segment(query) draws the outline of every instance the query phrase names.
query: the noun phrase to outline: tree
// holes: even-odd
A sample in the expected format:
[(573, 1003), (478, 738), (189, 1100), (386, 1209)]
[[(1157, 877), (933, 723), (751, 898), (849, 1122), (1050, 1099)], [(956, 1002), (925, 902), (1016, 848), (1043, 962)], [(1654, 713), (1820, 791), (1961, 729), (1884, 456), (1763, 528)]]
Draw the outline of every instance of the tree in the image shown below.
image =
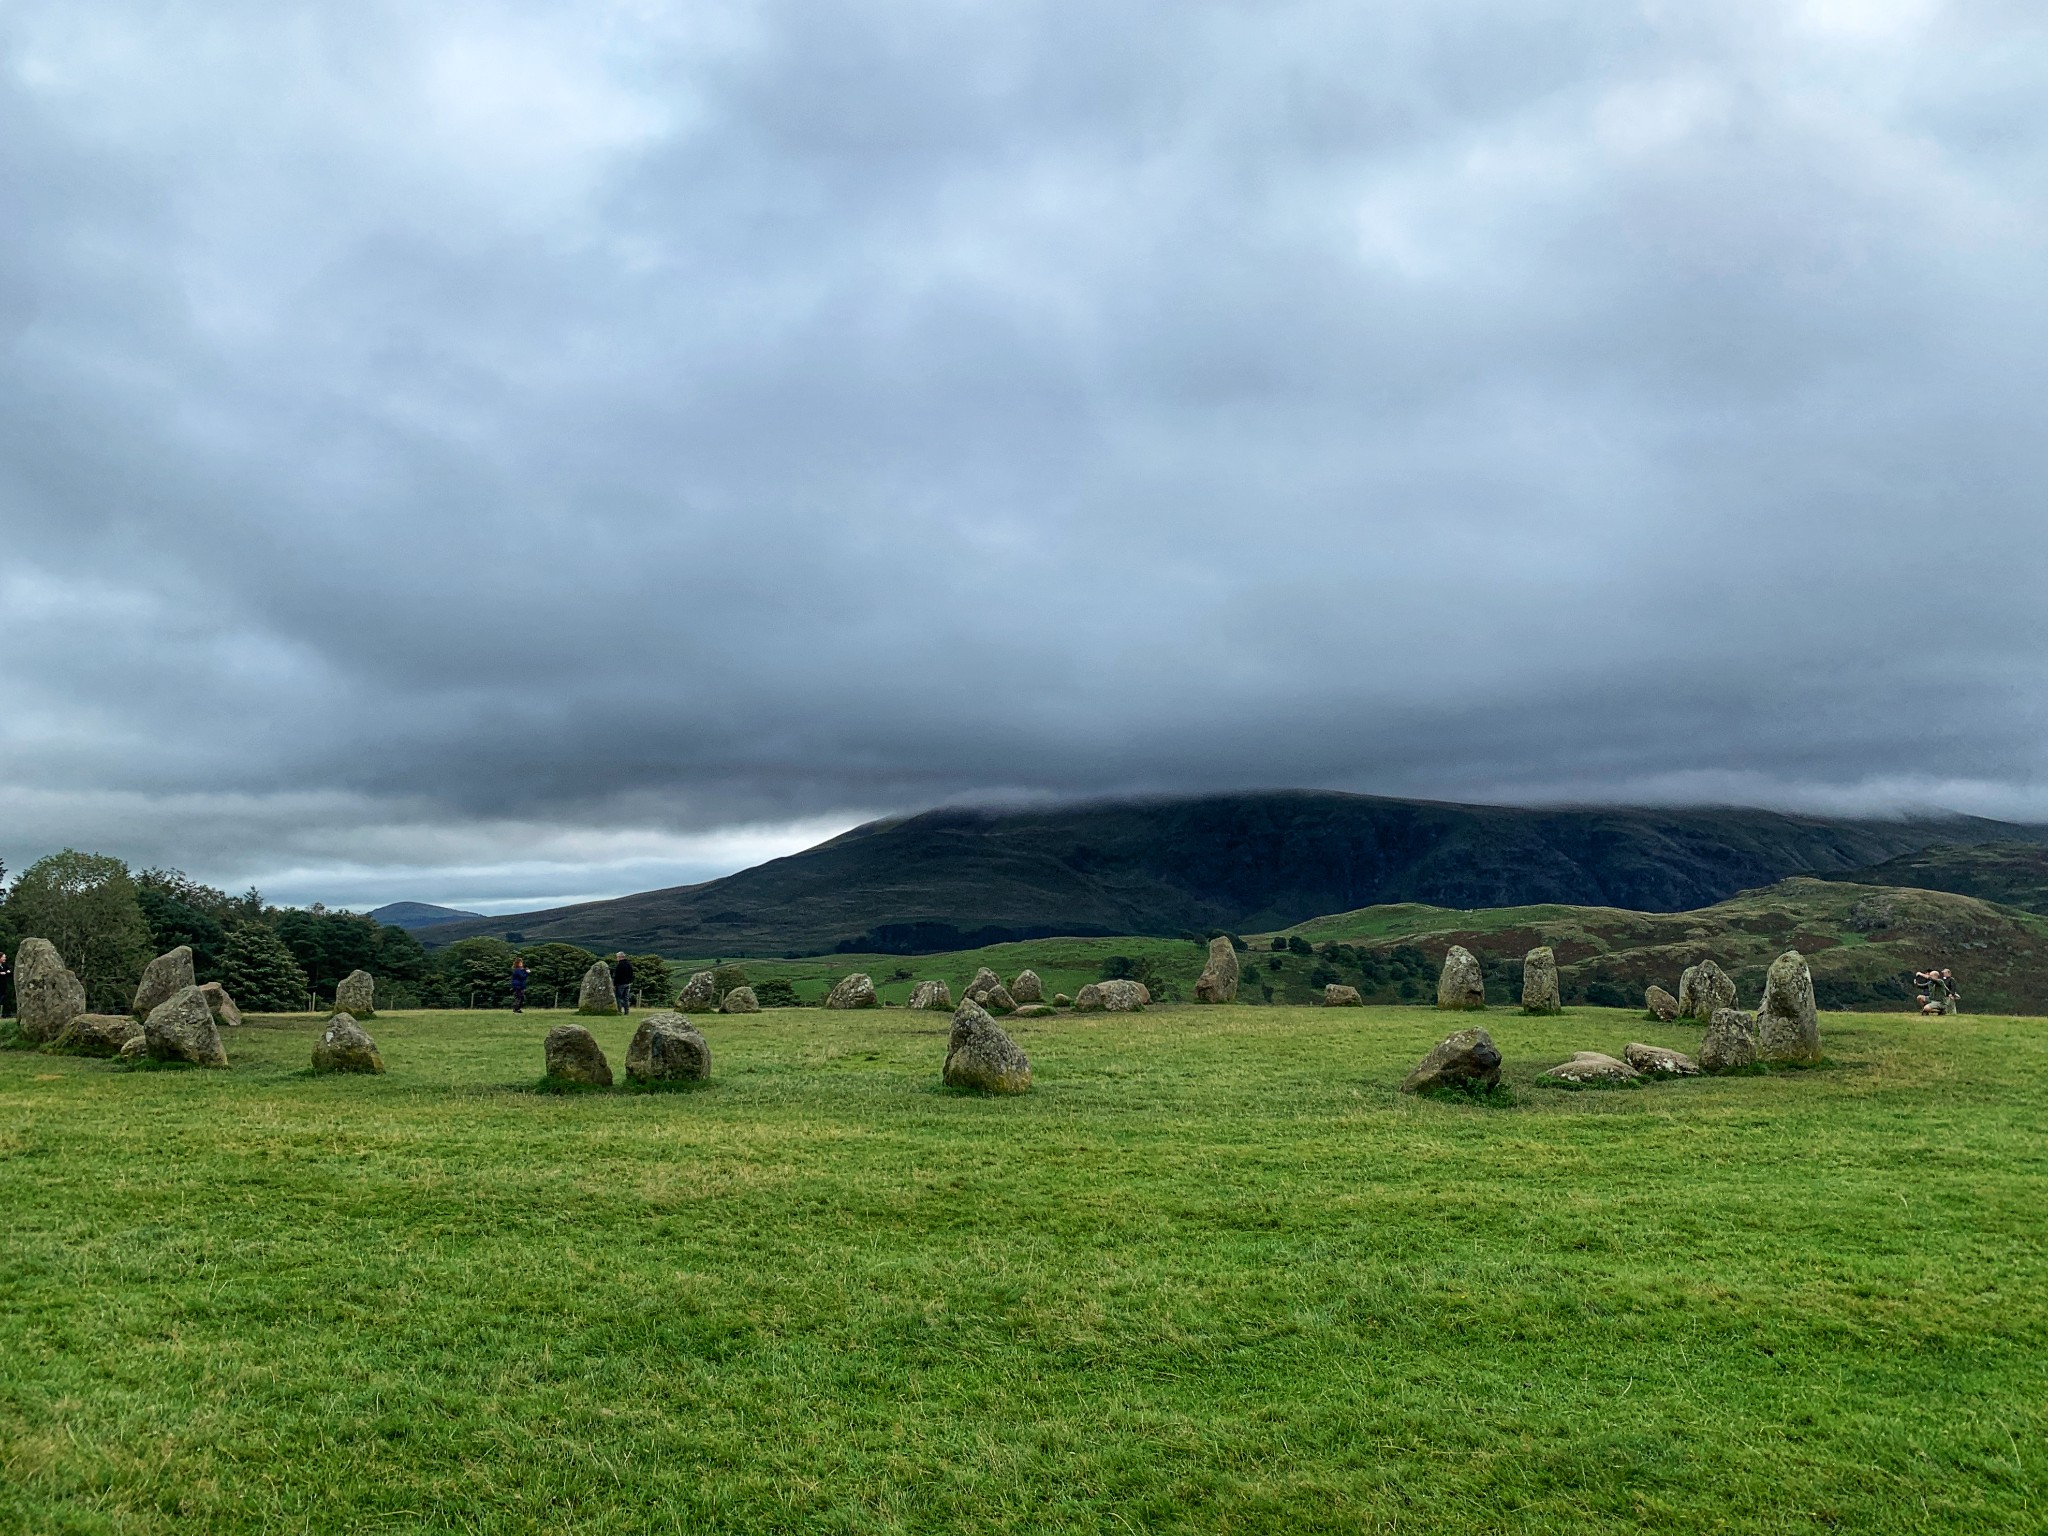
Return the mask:
[(292, 1012), (309, 1006), (309, 980), (288, 947), (268, 928), (258, 923), (249, 923), (228, 933), (222, 948), (222, 984), (240, 1009), (253, 1012)]
[(331, 993), (335, 984), (355, 970), (376, 971), (382, 926), (369, 917), (345, 912), (330, 912), (319, 906), (307, 909), (285, 909), (275, 912), (271, 925), (307, 974), (316, 994)]
[(127, 1012), (144, 968), (153, 955), (150, 931), (126, 864), (113, 857), (67, 849), (34, 862), (15, 882), (3, 909), (12, 938), (40, 937), (50, 941), (85, 986), (89, 1008), (106, 1013)]
[(500, 938), (478, 937), (456, 941), (434, 955), (434, 970), (428, 981), (428, 1002), (433, 1006), (460, 1008), (493, 1008), (510, 1006), (510, 973), (515, 950)]
[(667, 960), (657, 955), (648, 954), (629, 957), (634, 967), (634, 991), (643, 1004), (651, 1006), (665, 1006), (675, 999), (676, 985)]
[(598, 957), (587, 949), (568, 943), (550, 942), (527, 947), (518, 952), (524, 955), (529, 971), (529, 996), (538, 1007), (575, 1006), (583, 976)]
[(159, 954), (183, 944), (192, 950), (195, 976), (199, 981), (220, 980), (221, 950), (226, 935), (220, 923), (205, 912), (184, 902), (140, 878), (137, 882), (137, 900), (149, 929), (151, 948)]
[(416, 937), (404, 928), (393, 925), (380, 925), (373, 964), (366, 967), (379, 977), (409, 983), (417, 983), (425, 977), (431, 963), (427, 953)]

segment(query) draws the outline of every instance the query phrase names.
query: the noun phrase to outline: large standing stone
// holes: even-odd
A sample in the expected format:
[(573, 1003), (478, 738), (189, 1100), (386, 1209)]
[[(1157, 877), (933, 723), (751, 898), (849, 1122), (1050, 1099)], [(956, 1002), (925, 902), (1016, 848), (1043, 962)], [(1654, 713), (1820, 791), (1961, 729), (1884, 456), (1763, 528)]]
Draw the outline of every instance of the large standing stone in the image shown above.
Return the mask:
[(219, 1027), (238, 1027), (244, 1022), (239, 1009), (220, 982), (209, 982), (200, 986)]
[(750, 985), (743, 984), (729, 989), (721, 1000), (720, 1011), (727, 1014), (753, 1014), (761, 1011), (761, 1006), (754, 990)]
[(613, 1078), (609, 1065), (596, 1039), (586, 1027), (574, 1024), (562, 1024), (551, 1029), (544, 1040), (545, 1077), (554, 1081), (591, 1086), (611, 1086)]
[(1645, 1010), (1662, 1022), (1669, 1023), (1681, 1016), (1678, 1001), (1668, 991), (1653, 984), (1645, 991)]
[(1734, 983), (1714, 961), (1708, 960), (1700, 963), (1693, 973), (1691, 992), (1692, 1010), (1691, 1016), (1708, 1021), (1718, 1009), (1736, 1007), (1736, 989)]
[(374, 978), (366, 971), (357, 969), (341, 980), (336, 987), (335, 1009), (337, 1013), (350, 1015), (352, 1020), (375, 1017), (374, 999), (375, 989)]
[(185, 987), (195, 984), (192, 952), (188, 946), (180, 945), (151, 961), (145, 970), (133, 1000), (131, 1011), (137, 1018), (142, 1018)]
[(1233, 944), (1229, 936), (1219, 935), (1209, 941), (1207, 962), (1195, 985), (1195, 1000), (1204, 1003), (1229, 1003), (1236, 1001), (1241, 975), (1240, 964)]
[(33, 937), (20, 940), (15, 961), (15, 986), (18, 1022), (23, 1036), (32, 1043), (48, 1043), (58, 1038), (72, 1019), (87, 1012), (85, 990), (79, 978), (65, 967), (60, 955), (48, 940)]
[(1484, 1028), (1471, 1028), (1449, 1035), (1431, 1049), (1401, 1085), (1404, 1092), (1420, 1092), (1442, 1087), (1469, 1087), (1492, 1088), (1498, 1084), (1501, 1056)]
[(917, 1010), (952, 1009), (953, 1005), (949, 986), (946, 982), (937, 980), (927, 980), (916, 983), (907, 1006)]
[(1090, 984), (1081, 988), (1075, 997), (1073, 1006), (1077, 1012), (1102, 1011), (1140, 1011), (1149, 1000), (1149, 995), (1140, 983), (1126, 979), (1113, 979)]
[(1454, 944), (1449, 947), (1440, 977), (1436, 1007), (1443, 1010), (1479, 1010), (1485, 1007), (1483, 974), (1479, 962), (1469, 950)]
[(598, 959), (586, 970), (579, 987), (577, 1014), (587, 1016), (615, 1016), (619, 1013), (610, 964)]
[(707, 1010), (713, 1007), (717, 1000), (715, 974), (709, 970), (693, 972), (677, 994), (677, 1007), (686, 1010)]
[(131, 1015), (80, 1014), (71, 1019), (54, 1043), (58, 1049), (91, 1056), (118, 1057), (130, 1040), (141, 1037), (144, 1027)]
[(979, 968), (967, 985), (963, 997), (973, 1000), (977, 992), (986, 992), (1002, 986), (1001, 978), (992, 968), (985, 966)]
[(340, 1011), (331, 1017), (312, 1054), (312, 1068), (317, 1073), (346, 1073), (381, 1074), (386, 1070), (373, 1039), (348, 1012)]
[(1026, 969), (1019, 973), (1009, 986), (1010, 995), (1019, 1006), (1045, 1001), (1041, 979), (1034, 970)]
[(1356, 987), (1335, 983), (1324, 986), (1324, 1005), (1334, 1007), (1357, 1007), (1364, 1006), (1362, 996)]
[(703, 1080), (709, 1077), (711, 1061), (708, 1043), (686, 1017), (671, 1011), (660, 1011), (645, 1016), (630, 1041), (625, 1065), (628, 1077), (640, 1082), (685, 1081)]
[(1750, 1014), (1725, 1006), (1715, 1012), (1706, 1026), (1698, 1059), (1700, 1067), (1707, 1073), (1719, 1073), (1753, 1065), (1757, 1058), (1757, 1034), (1755, 1022)]
[(1699, 1075), (1701, 1069), (1694, 1059), (1674, 1050), (1641, 1043), (1632, 1042), (1625, 1047), (1624, 1060), (1642, 1075), (1666, 1077)]
[(1676, 1000), (1679, 1018), (1692, 1018), (1696, 1016), (1693, 999), (1694, 993), (1694, 984), (1700, 967), (1696, 964), (1685, 968), (1681, 973)]
[(229, 1063), (204, 994), (198, 986), (188, 986), (152, 1010), (142, 1025), (149, 1056), (162, 1062), (182, 1061), (209, 1068), (226, 1068)]
[(843, 1010), (870, 1008), (877, 1006), (879, 1001), (871, 977), (864, 973), (851, 973), (838, 981), (831, 989), (824, 1003), (825, 1008)]
[(1815, 997), (1809, 966), (1798, 950), (1788, 950), (1775, 960), (1768, 971), (1757, 1016), (1758, 1058), (1763, 1061), (1810, 1065), (1820, 1063), (1821, 1055)]
[(1014, 1094), (1025, 1092), (1031, 1085), (1031, 1067), (1027, 1056), (979, 1005), (967, 999), (954, 1014), (942, 1079), (947, 1086), (987, 1093)]
[(1554, 1015), (1562, 1012), (1557, 965), (1553, 949), (1547, 945), (1530, 949), (1525, 957), (1522, 1005), (1524, 1013)]

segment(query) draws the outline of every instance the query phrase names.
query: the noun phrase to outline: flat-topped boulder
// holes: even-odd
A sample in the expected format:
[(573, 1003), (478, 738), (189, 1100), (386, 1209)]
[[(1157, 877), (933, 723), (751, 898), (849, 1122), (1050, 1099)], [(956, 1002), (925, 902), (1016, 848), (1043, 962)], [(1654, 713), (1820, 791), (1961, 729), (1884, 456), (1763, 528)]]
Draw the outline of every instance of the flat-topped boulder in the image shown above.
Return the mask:
[(580, 981), (576, 1013), (585, 1016), (618, 1016), (617, 999), (610, 966), (601, 959), (589, 966)]
[(626, 1076), (641, 1083), (699, 1081), (709, 1078), (711, 1059), (708, 1043), (687, 1017), (672, 1011), (660, 1011), (644, 1016), (629, 1044), (626, 1060)]
[(942, 1076), (946, 1086), (992, 1094), (1019, 1094), (1031, 1086), (1030, 1060), (985, 1010), (971, 1000), (965, 1000), (954, 1014)]
[(243, 1022), (242, 1013), (220, 982), (209, 982), (201, 985), (201, 990), (205, 997), (219, 1027), (239, 1027)]
[(1660, 986), (1652, 985), (1645, 992), (1645, 1011), (1661, 1022), (1670, 1023), (1680, 1017), (1681, 1011), (1678, 1000)]
[(1027, 968), (1019, 973), (1011, 982), (1008, 989), (1011, 996), (1020, 1007), (1026, 1004), (1045, 1002), (1042, 980), (1035, 971)]
[(1439, 1041), (1407, 1076), (1401, 1086), (1403, 1092), (1424, 1092), (1442, 1088), (1490, 1089), (1498, 1084), (1502, 1057), (1484, 1028), (1471, 1028), (1459, 1031)]
[(136, 991), (131, 1010), (138, 1019), (146, 1017), (148, 1013), (184, 988), (195, 984), (192, 950), (188, 946), (180, 945), (153, 959), (146, 968)]
[(1448, 949), (1439, 982), (1435, 1007), (1441, 1010), (1458, 1011), (1480, 1010), (1485, 1007), (1483, 973), (1476, 957), (1463, 946), (1453, 944)]
[(203, 992), (196, 985), (186, 987), (152, 1010), (142, 1024), (148, 1055), (156, 1061), (186, 1063), (208, 1068), (225, 1068), (230, 1064)]
[(1758, 1059), (1767, 1062), (1803, 1065), (1817, 1065), (1822, 1059), (1814, 991), (1809, 966), (1797, 949), (1783, 952), (1767, 971), (1763, 996), (1756, 1016)]
[(743, 984), (727, 990), (720, 1004), (720, 1011), (727, 1014), (753, 1014), (761, 1011), (761, 1006), (753, 987)]
[(1641, 1074), (1628, 1063), (1603, 1053), (1587, 1051), (1575, 1053), (1571, 1059), (1539, 1074), (1539, 1081), (1572, 1086), (1586, 1086), (1624, 1084), (1639, 1081)]
[(835, 983), (826, 997), (824, 1005), (827, 1009), (846, 1010), (870, 1008), (877, 1006), (879, 1001), (872, 978), (867, 973), (851, 973)]
[(1624, 1060), (1638, 1072), (1647, 1077), (1674, 1077), (1699, 1075), (1702, 1069), (1693, 1058), (1671, 1049), (1632, 1041), (1625, 1047)]
[(312, 1053), (312, 1068), (317, 1073), (364, 1074), (382, 1074), (386, 1070), (374, 1040), (348, 1012), (338, 1011), (329, 1020)]
[(1043, 1002), (1018, 1005), (1014, 1017), (1020, 1019), (1034, 1018), (1052, 1015), (1056, 1011), (1053, 1005)]
[(336, 984), (335, 1012), (350, 1016), (351, 1021), (374, 1017), (375, 983), (371, 973), (357, 968)]
[(1704, 1072), (1717, 1074), (1754, 1065), (1757, 1059), (1757, 1031), (1754, 1018), (1747, 1013), (1730, 1007), (1715, 1010), (1706, 1027), (1697, 1061)]
[(1206, 965), (1195, 983), (1195, 997), (1198, 1002), (1215, 1004), (1230, 1003), (1236, 1000), (1240, 984), (1241, 970), (1234, 944), (1228, 936), (1220, 935), (1209, 941)]
[(1357, 988), (1353, 986), (1335, 983), (1324, 986), (1324, 1005), (1331, 1007), (1363, 1007), (1363, 999)]
[(585, 1086), (605, 1087), (613, 1084), (613, 1075), (602, 1049), (588, 1028), (577, 1024), (562, 1024), (551, 1029), (544, 1040), (545, 1077), (550, 1081)]
[(714, 972), (710, 970), (701, 970), (691, 974), (677, 994), (677, 1007), (686, 1010), (709, 1010), (718, 1001)]
[(1554, 950), (1548, 946), (1537, 946), (1525, 954), (1522, 1005), (1525, 1014), (1554, 1015), (1562, 1012), (1558, 971)]
[(1149, 993), (1140, 983), (1126, 979), (1111, 979), (1084, 986), (1075, 996), (1073, 1006), (1077, 1012), (1101, 1011), (1118, 1012), (1142, 1010), (1150, 1000)]
[(31, 937), (20, 940), (14, 962), (17, 1021), (24, 1038), (31, 1043), (44, 1044), (57, 1040), (71, 1020), (87, 1012), (86, 992), (80, 979), (66, 967), (57, 949), (46, 939)]
[(82, 1055), (112, 1058), (118, 1057), (129, 1042), (143, 1036), (143, 1025), (131, 1015), (104, 1015), (87, 1013), (74, 1016), (67, 1024), (54, 1043), (56, 1049)]
[(953, 1004), (950, 989), (946, 982), (938, 980), (923, 980), (914, 985), (908, 1006), (916, 1010), (952, 1010)]

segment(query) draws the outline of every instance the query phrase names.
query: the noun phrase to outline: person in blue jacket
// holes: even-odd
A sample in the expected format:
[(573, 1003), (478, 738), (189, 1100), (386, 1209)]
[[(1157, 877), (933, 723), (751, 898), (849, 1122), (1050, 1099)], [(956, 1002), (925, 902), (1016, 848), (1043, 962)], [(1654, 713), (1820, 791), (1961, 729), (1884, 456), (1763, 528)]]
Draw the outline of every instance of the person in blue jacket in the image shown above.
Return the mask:
[(531, 976), (522, 956), (515, 956), (510, 978), (514, 1013), (522, 1013)]

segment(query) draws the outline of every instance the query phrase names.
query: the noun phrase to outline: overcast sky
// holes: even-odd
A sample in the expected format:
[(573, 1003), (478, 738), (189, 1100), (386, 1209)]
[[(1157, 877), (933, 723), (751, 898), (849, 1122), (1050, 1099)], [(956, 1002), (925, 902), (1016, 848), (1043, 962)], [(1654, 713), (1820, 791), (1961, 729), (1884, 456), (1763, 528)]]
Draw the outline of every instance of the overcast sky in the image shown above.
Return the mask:
[(1715, 801), (1854, 810), (1930, 805), (2047, 820), (2048, 13), (2036, 1), (1824, 0), (947, 3), (148, 3), (0, 0), (0, 851), (12, 869), (66, 843), (332, 905), (419, 898), (497, 910), (701, 878), (804, 845), (867, 816), (961, 799), (1304, 784), (1453, 799)]

